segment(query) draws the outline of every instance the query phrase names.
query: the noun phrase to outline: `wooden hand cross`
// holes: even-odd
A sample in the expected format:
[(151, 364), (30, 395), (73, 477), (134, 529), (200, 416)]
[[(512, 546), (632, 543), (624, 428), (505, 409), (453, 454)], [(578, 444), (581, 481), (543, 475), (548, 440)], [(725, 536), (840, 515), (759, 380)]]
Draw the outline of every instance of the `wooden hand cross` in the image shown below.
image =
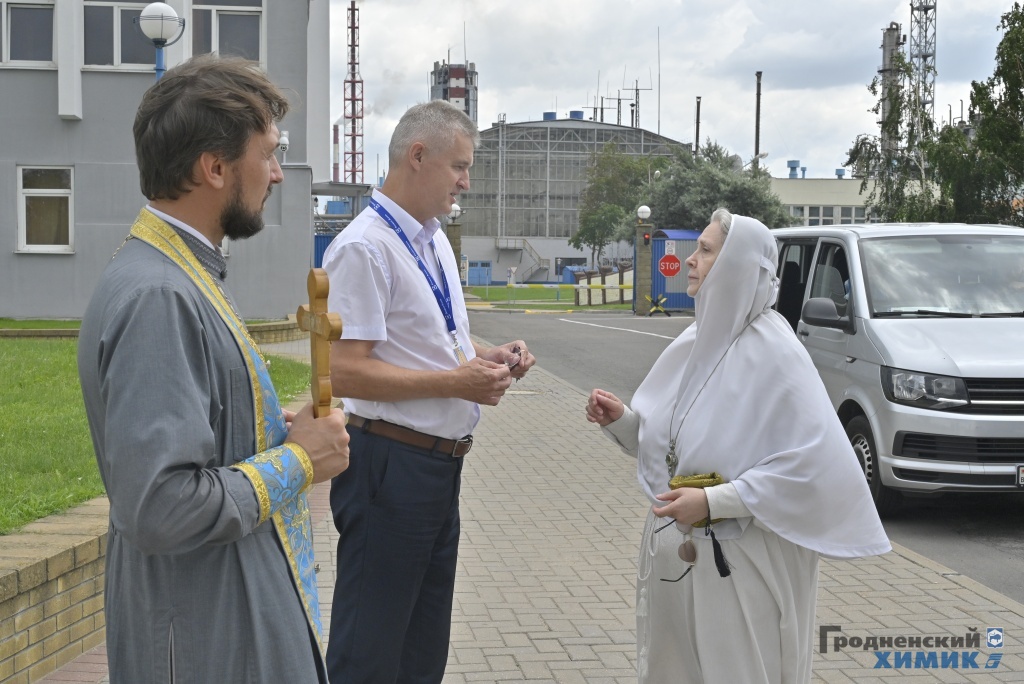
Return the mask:
[(342, 332), (342, 322), (338, 313), (328, 313), (327, 308), (329, 282), (326, 270), (315, 268), (310, 270), (307, 280), (307, 288), (310, 302), (309, 306), (301, 305), (297, 311), (297, 321), (299, 328), (310, 333), (311, 365), (311, 392), (314, 405), (313, 409), (316, 419), (330, 414), (331, 407), (332, 390), (330, 374), (330, 341), (340, 339)]

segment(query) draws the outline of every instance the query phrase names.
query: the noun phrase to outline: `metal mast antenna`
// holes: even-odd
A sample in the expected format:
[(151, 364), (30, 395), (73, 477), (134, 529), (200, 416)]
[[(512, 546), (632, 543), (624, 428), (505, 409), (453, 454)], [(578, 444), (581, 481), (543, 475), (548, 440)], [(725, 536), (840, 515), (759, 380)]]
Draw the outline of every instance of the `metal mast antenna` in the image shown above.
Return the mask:
[(928, 113), (929, 122), (934, 121), (935, 83), (936, 73), (936, 14), (937, 0), (911, 0), (910, 61), (912, 66), (913, 90), (922, 110)]
[(347, 13), (348, 39), (348, 73), (344, 85), (345, 101), (344, 108), (345, 130), (344, 181), (350, 183), (362, 183), (364, 175), (363, 168), (363, 118), (364, 110), (363, 81), (359, 73), (359, 30), (358, 11), (355, 0), (351, 0)]
[[(631, 113), (630, 127), (640, 128), (640, 90), (653, 90), (653, 78), (651, 85), (646, 88), (639, 87), (639, 81), (635, 78), (633, 87), (628, 90), (633, 90), (633, 97), (630, 105)], [(617, 123), (621, 124), (621, 100), (628, 100), (631, 98), (621, 98), (621, 91), (619, 105), (620, 109), (619, 120)], [(623, 89), (626, 90), (625, 77), (623, 78)]]

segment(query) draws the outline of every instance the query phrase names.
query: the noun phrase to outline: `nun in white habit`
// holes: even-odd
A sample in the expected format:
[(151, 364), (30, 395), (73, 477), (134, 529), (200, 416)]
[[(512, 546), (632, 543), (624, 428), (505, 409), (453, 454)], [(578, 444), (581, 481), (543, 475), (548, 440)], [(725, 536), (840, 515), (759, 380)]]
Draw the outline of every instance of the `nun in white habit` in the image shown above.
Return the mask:
[[(586, 414), (628, 453), (638, 456), (638, 482), (654, 505), (644, 528), (638, 564), (637, 595), (638, 676), (640, 684), (792, 684), (810, 681), (819, 553), (836, 559), (881, 554), (891, 549), (870, 497), (866, 481), (815, 368), (785, 319), (770, 308), (778, 293), (776, 240), (761, 222), (718, 209), (686, 263), (689, 268), (688, 293), (695, 298), (695, 321), (660, 355), (628, 407), (604, 389), (592, 391)], [(714, 486), (669, 489), (671, 477), (718, 473), (725, 482)], [(717, 565), (712, 537), (721, 545)], [(710, 528), (690, 527), (713, 518)]]

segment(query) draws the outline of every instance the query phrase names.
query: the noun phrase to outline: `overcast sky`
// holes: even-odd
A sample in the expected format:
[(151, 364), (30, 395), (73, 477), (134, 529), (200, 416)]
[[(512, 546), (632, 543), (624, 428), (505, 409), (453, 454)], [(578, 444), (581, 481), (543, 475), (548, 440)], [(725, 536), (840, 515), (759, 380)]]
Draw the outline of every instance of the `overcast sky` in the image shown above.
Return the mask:
[[(474, 62), (479, 73), (479, 127), (486, 130), (504, 112), (508, 122), (539, 120), (545, 110), (558, 110), (562, 119), (570, 109), (593, 107), (595, 93), (606, 96), (605, 106), (613, 106), (617, 92), (639, 80), (640, 91), (640, 127), (659, 132), (658, 37), (660, 29), (660, 133), (686, 144), (694, 140), (695, 98), (701, 96), (700, 141), (711, 138), (749, 161), (754, 152), (756, 71), (762, 71), (760, 149), (770, 154), (764, 162), (774, 176), (787, 176), (786, 160), (798, 158), (810, 177), (833, 177), (856, 135), (878, 129), (868, 110), (874, 103), (866, 88), (881, 63), (882, 29), (896, 21), (910, 39), (910, 0), (618, 0), (360, 0), (360, 72), (365, 85), (364, 164), (367, 183), (386, 167), (387, 145), (394, 126), (407, 107), (429, 99), (429, 75), (435, 61)], [(1013, 4), (1007, 0), (940, 0), (937, 10), (936, 119), (959, 117), (962, 97), (966, 115), (971, 80), (988, 78), (993, 71), (999, 19)], [(347, 71), (346, 0), (330, 0), (332, 53), (331, 121), (343, 115), (343, 83)], [(629, 124), (629, 103), (623, 103), (623, 123)], [(615, 110), (608, 110), (604, 120), (615, 123)]]

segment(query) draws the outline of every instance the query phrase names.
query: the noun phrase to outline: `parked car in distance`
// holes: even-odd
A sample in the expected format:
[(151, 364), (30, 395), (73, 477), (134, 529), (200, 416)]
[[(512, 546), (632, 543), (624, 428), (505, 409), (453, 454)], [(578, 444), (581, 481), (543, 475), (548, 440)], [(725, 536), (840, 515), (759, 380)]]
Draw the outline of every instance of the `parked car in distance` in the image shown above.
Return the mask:
[(898, 510), (904, 492), (926, 495), (947, 492), (1024, 492), (1024, 230), (1002, 226), (938, 224), (866, 224), (774, 229), (779, 245), (779, 297), (774, 307), (789, 321), (815, 365), (861, 463), (880, 515)]

